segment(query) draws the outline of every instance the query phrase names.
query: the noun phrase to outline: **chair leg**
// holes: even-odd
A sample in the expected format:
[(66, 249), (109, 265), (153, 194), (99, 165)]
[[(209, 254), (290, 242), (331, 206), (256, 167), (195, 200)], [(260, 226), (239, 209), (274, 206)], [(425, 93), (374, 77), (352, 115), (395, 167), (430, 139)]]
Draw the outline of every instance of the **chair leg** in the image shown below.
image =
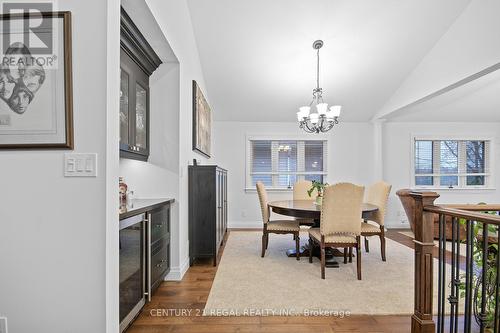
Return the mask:
[(348, 248), (344, 248), (344, 264), (347, 264), (347, 256)]
[(300, 260), (300, 239), (299, 234), (297, 234), (295, 235), (296, 247), (296, 259), (299, 260)]
[(267, 251), (268, 247), (269, 239), (269, 235), (267, 233), (266, 239), (265, 248)]
[(357, 266), (357, 279), (360, 280), (362, 279), (361, 270), (361, 245), (360, 236), (357, 236), (356, 254)]
[(268, 236), (267, 233), (264, 233), (262, 237), (262, 248), (261, 257), (263, 258), (265, 254), (267, 241)]
[(367, 237), (365, 236), (364, 238), (365, 250), (368, 254), (369, 252), (369, 242)]
[(385, 233), (384, 228), (385, 227), (381, 226), (380, 243), (381, 241), (381, 250), (382, 260), (385, 261), (386, 261), (386, 248)]
[(349, 263), (352, 263), (352, 254), (353, 250), (352, 252), (352, 247), (349, 247)]
[(323, 244), (321, 244), (321, 278), (324, 279), (325, 279), (325, 268), (326, 264), (325, 253), (325, 249)]
[(313, 241), (311, 237), (309, 235), (309, 263), (310, 263), (314, 262), (312, 260), (313, 244)]

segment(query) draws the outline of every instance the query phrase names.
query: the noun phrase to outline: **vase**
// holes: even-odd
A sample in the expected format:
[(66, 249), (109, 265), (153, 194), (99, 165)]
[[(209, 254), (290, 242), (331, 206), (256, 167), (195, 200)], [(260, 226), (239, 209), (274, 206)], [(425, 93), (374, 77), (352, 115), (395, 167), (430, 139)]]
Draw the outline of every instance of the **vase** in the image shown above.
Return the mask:
[(321, 206), (322, 204), (322, 196), (317, 196), (315, 202), (316, 205)]

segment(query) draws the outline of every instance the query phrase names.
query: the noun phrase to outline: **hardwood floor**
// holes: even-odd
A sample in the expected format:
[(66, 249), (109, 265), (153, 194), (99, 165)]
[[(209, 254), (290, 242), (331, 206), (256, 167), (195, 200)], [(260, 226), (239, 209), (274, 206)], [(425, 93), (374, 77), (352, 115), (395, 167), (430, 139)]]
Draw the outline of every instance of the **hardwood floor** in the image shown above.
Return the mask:
[[(203, 333), (207, 332), (226, 333), (260, 333), (282, 333), (364, 332), (395, 332), (399, 333), (410, 332), (410, 316), (370, 316), (366, 315), (342, 317), (308, 317), (302, 316), (218, 317), (200, 316), (205, 306), (217, 269), (212, 266), (212, 259), (202, 262), (198, 262), (188, 270), (182, 281), (176, 282), (167, 281), (162, 284), (136, 320), (126, 333), (161, 333), (165, 332), (188, 333)], [(390, 239), (399, 235), (397, 231), (390, 231), (385, 234)], [(405, 242), (404, 237), (400, 242)]]

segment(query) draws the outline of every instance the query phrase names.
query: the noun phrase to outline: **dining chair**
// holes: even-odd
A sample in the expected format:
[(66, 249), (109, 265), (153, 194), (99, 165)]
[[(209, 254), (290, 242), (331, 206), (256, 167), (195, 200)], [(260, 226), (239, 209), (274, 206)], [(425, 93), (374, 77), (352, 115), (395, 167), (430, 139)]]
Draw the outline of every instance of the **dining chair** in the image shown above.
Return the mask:
[(385, 231), (384, 222), (388, 199), (392, 187), (393, 186), (383, 181), (376, 182), (367, 188), (365, 199), (364, 202), (374, 205), (378, 207), (378, 210), (372, 213), (369, 219), (365, 219), (361, 225), (361, 234), (364, 238), (365, 244), (365, 251), (369, 253), (369, 243), (367, 237), (377, 235), (380, 237), (381, 247), (381, 252), (382, 260), (386, 262), (386, 250)]
[(308, 193), (308, 192), (312, 187), (312, 181), (306, 180), (299, 180), (294, 184), (293, 191), (293, 200), (315, 200), (317, 196), (317, 192), (316, 188), (312, 193), (310, 197)]
[[(320, 228), (313, 228), (309, 229), (309, 245), (312, 250), (315, 242), (319, 245), (321, 256), (321, 278), (325, 280), (325, 248), (331, 247), (340, 248), (344, 248), (344, 263), (346, 263), (346, 254), (345, 249), (349, 249), (356, 248), (357, 269), (357, 278), (361, 281), (361, 258), (360, 243), (362, 207), (364, 191), (364, 187), (355, 185), (350, 183), (339, 183), (331, 186), (327, 186), (324, 190), (321, 209)], [(309, 258), (309, 262), (312, 263), (312, 251), (310, 251)]]
[[(294, 184), (293, 191), (293, 200), (301, 200), (314, 201), (317, 196), (317, 190), (315, 189), (309, 197), (308, 191), (312, 188), (312, 181), (306, 180), (299, 180)], [(314, 225), (314, 220), (305, 218), (295, 218), (299, 223), (299, 225), (310, 226)]]
[(268, 201), (267, 192), (263, 183), (259, 181), (256, 184), (257, 191), (261, 208), (263, 223), (262, 250), (261, 257), (265, 257), (265, 252), (268, 246), (269, 238), (269, 233), (280, 234), (293, 234), (295, 240), (296, 246), (296, 259), (300, 261), (300, 239), (299, 235), (300, 229), (299, 222), (296, 220), (278, 220), (270, 221), (270, 210), (268, 205)]

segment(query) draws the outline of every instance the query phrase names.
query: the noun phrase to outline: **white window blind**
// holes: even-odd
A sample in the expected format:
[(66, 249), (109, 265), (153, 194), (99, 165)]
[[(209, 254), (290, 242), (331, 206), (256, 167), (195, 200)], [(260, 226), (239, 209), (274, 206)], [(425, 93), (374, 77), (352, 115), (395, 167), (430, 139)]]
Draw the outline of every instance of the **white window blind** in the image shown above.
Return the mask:
[(268, 188), (283, 189), (292, 188), (295, 182), (302, 179), (323, 181), (326, 176), (327, 146), (327, 142), (323, 140), (249, 140), (248, 144), (249, 146), (247, 160), (248, 166), (246, 188), (254, 188), (257, 181), (262, 181)]
[(414, 165), (413, 172), (414, 186), (419, 187), (448, 188), (484, 188), (489, 186), (491, 176), (490, 169), (490, 150), (491, 142), (488, 140), (437, 140), (415, 139), (414, 144)]

